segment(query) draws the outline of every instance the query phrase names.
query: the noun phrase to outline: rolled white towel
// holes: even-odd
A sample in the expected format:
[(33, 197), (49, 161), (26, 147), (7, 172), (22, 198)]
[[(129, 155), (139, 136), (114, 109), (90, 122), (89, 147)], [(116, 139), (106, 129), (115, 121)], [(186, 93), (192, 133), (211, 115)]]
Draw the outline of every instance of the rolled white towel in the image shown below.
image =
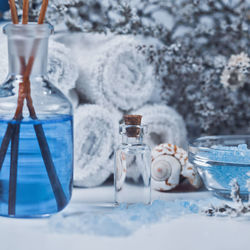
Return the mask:
[(117, 143), (117, 134), (120, 116), (114, 112), (111, 112), (100, 106), (96, 105), (87, 104), (79, 106), (75, 111), (74, 118), (75, 119), (74, 128), (75, 163), (74, 174), (74, 185), (82, 187), (91, 187), (100, 185), (108, 178), (113, 171), (114, 161), (113, 157), (115, 148)]
[(72, 55), (71, 49), (67, 48), (64, 44), (51, 40), (49, 44), (49, 49), (48, 72), (48, 76), (50, 81), (58, 88), (67, 95), (70, 90), (75, 87), (76, 80), (77, 80), (79, 75), (77, 63), (73, 60)]
[[(71, 52), (69, 48), (65, 47), (63, 44), (52, 40), (49, 44), (49, 49), (48, 56), (49, 54), (48, 63), (48, 77), (51, 83), (63, 92), (67, 96), (74, 106), (77, 101), (78, 97), (75, 95), (72, 100), (72, 95), (68, 92), (75, 87), (75, 83), (78, 77), (78, 65), (72, 60), (68, 60), (71, 56)], [(4, 82), (5, 78), (7, 77), (8, 71), (8, 53), (7, 40), (6, 35), (0, 34), (0, 55), (1, 53), (0, 62), (0, 83)]]
[(109, 39), (107, 38), (101, 43), (92, 47), (88, 44), (84, 50), (84, 42), (81, 49), (76, 49), (75, 53), (77, 53), (78, 63), (80, 66), (80, 77), (76, 85), (77, 90), (82, 97), (87, 98), (92, 102), (108, 107), (115, 107), (121, 110), (127, 111), (141, 107), (144, 104), (151, 98), (155, 87), (155, 78), (153, 66), (149, 64), (145, 57), (142, 53), (138, 52), (137, 47), (141, 42), (134, 37), (127, 36), (115, 36)]
[(148, 132), (145, 136), (145, 140), (147, 144), (149, 144), (152, 148), (162, 143), (168, 143), (176, 145), (185, 149), (187, 146), (187, 133), (185, 123), (182, 117), (172, 108), (168, 106), (160, 104), (156, 104), (154, 105), (147, 105), (133, 112), (133, 114), (138, 114), (142, 115), (142, 123), (148, 125)]

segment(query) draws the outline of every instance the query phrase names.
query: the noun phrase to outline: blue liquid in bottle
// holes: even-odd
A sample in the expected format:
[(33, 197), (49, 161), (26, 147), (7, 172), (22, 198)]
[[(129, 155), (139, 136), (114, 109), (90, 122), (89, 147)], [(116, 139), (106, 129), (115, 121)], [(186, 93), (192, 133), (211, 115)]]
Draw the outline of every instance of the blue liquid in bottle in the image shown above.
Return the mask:
[[(9, 196), (11, 149), (11, 141), (0, 172), (0, 215), (6, 216), (23, 217), (37, 217), (49, 215), (57, 212), (67, 205), (71, 197), (72, 190), (73, 162), (73, 146), (72, 115), (58, 115), (48, 119), (34, 120), (26, 118), (20, 122), (20, 128), (19, 147), (18, 154), (17, 173), (15, 207), (15, 214), (9, 214)], [(63, 191), (64, 201), (63, 206), (58, 206), (54, 191), (42, 156), (37, 137), (35, 132), (34, 125), (42, 125), (55, 168), (56, 175)], [(8, 125), (11, 121), (0, 120), (0, 145), (2, 145), (2, 141)], [(59, 187), (54, 185), (58, 192)]]

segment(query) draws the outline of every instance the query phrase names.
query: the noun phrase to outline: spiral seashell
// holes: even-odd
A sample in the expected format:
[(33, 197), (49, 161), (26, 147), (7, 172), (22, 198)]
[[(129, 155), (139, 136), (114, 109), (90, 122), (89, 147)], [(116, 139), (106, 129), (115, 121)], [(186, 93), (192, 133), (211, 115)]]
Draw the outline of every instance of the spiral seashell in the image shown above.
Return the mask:
[(162, 191), (166, 191), (170, 190), (174, 188), (179, 184), (181, 175), (186, 178), (187, 178), (191, 185), (198, 189), (202, 184), (201, 179), (196, 169), (193, 165), (188, 162), (188, 155), (186, 151), (181, 148), (171, 144), (161, 144), (154, 148), (152, 152), (152, 161), (151, 170), (152, 180), (151, 178), (152, 184), (152, 188), (156, 190)]
[(169, 161), (166, 161), (166, 157), (170, 157), (169, 156), (161, 155), (163, 156), (159, 156), (156, 160), (153, 161), (152, 166), (152, 178), (156, 180), (157, 181), (164, 181), (170, 177), (172, 173), (172, 169), (171, 165)]
[(193, 186), (198, 189), (199, 188), (202, 186), (202, 181), (200, 176), (197, 170), (193, 165), (188, 162), (183, 168), (182, 172), (182, 176), (183, 176), (188, 179), (189, 183)]
[(159, 155), (152, 163), (151, 169), (152, 179), (152, 186), (156, 189), (162, 191), (164, 191), (172, 189), (178, 185), (179, 184), (179, 180), (181, 169), (181, 165), (179, 161), (175, 158), (173, 156), (167, 155)]
[(116, 182), (115, 180), (116, 190), (118, 190), (118, 191), (122, 189), (124, 182), (126, 178), (126, 174), (127, 170), (126, 165), (126, 156), (124, 152), (119, 152), (118, 150), (116, 158), (116, 169), (115, 174)]

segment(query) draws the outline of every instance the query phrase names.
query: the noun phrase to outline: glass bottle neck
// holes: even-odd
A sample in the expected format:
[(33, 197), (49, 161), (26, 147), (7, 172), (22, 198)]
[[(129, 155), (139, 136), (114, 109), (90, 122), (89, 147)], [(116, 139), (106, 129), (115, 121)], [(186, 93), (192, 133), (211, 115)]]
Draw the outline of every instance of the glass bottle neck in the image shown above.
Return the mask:
[(18, 75), (22, 76), (31, 77), (43, 76), (47, 74), (48, 43), (49, 37), (53, 31), (53, 27), (48, 24), (42, 24), (30, 23), (25, 25), (21, 24), (8, 24), (3, 28), (3, 32), (7, 35), (8, 41), (9, 68), (9, 75)]
[(143, 137), (144, 136), (140, 135), (137, 137), (130, 137), (125, 134), (123, 134), (122, 137), (122, 144), (136, 145), (143, 144)]
[(147, 131), (147, 126), (143, 125), (131, 125), (121, 124), (120, 127), (120, 133), (122, 136), (122, 144), (133, 145), (138, 145), (143, 144), (143, 139), (144, 135)]
[(31, 78), (36, 77), (43, 76), (47, 74), (47, 69), (48, 47), (48, 38), (38, 38), (40, 39), (32, 38), (26, 38), (24, 37), (20, 39), (16, 39), (8, 35), (8, 44), (9, 66), (9, 75), (13, 75), (17, 76), (18, 75), (23, 76), (28, 69), (27, 65), (32, 65), (29, 75)]

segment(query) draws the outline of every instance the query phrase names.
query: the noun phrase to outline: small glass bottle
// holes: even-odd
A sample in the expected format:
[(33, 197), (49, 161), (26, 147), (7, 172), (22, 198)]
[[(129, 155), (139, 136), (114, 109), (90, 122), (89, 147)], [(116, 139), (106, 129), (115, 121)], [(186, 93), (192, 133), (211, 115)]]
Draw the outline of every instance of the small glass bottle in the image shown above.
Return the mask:
[[(151, 182), (150, 184), (151, 176), (151, 150), (149, 146), (143, 143), (143, 137), (146, 131), (146, 126), (141, 126), (141, 120), (142, 116), (138, 115), (125, 115), (124, 118), (125, 123), (120, 126), (120, 133), (122, 136), (122, 143), (116, 151), (115, 158), (114, 184), (115, 188), (115, 204), (125, 203), (130, 204), (138, 203), (151, 204)], [(131, 177), (134, 175), (138, 176), (135, 178)], [(131, 173), (128, 176), (128, 170)]]

